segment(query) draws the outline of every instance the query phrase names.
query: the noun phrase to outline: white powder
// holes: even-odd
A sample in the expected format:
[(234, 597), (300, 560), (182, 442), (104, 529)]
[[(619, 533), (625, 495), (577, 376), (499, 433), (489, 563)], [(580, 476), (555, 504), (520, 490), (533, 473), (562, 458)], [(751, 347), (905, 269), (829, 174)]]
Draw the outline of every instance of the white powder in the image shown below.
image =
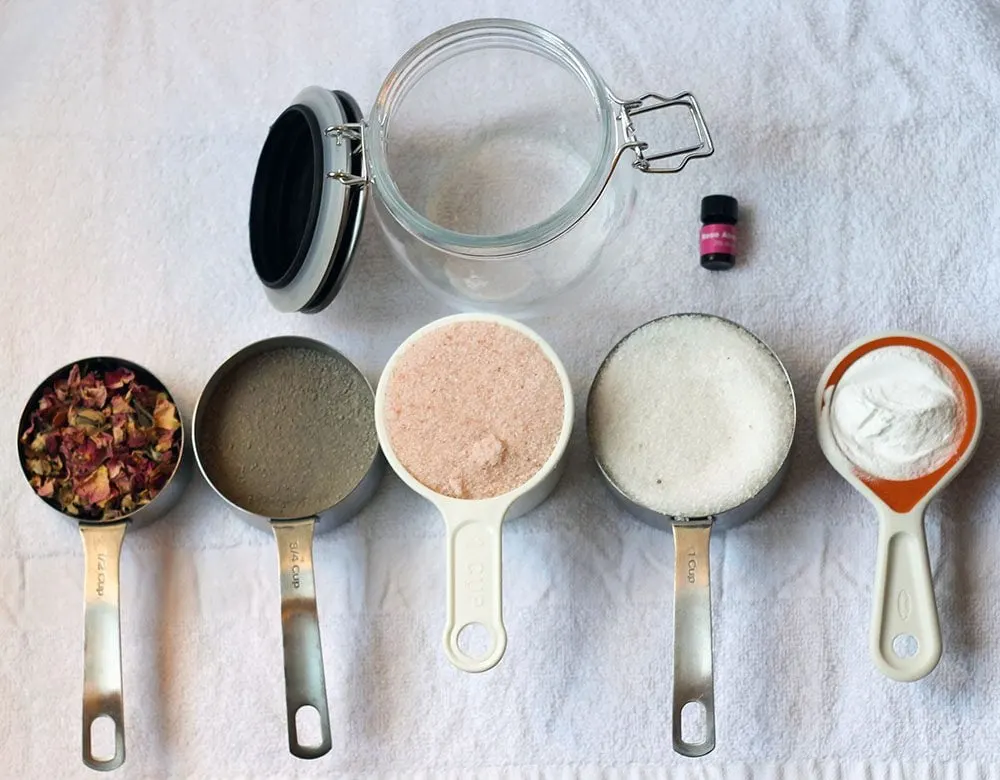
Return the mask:
[(665, 514), (683, 517), (709, 516), (738, 506), (764, 488), (779, 469), (790, 446), (794, 431), (794, 399), (784, 371), (774, 355), (750, 334), (732, 323), (702, 315), (683, 315), (653, 321), (640, 328), (618, 345), (599, 373), (591, 393), (589, 423), (596, 457), (612, 481), (635, 502)]
[(953, 377), (939, 361), (928, 353), (913, 347), (893, 346), (875, 350), (863, 356), (849, 367), (835, 388), (831, 405), (831, 420), (834, 437), (843, 454), (856, 466), (872, 476), (893, 480), (913, 479), (931, 472), (943, 465), (957, 448), (962, 427), (963, 415)]

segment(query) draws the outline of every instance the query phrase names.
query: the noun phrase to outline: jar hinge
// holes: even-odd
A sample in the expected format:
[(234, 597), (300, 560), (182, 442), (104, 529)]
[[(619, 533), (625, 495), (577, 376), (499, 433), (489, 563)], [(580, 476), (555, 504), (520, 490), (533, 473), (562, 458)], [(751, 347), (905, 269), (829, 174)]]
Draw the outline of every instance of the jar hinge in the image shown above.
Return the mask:
[(332, 137), (338, 146), (342, 145), (345, 141), (357, 142), (352, 151), (352, 155), (361, 155), (361, 168), (360, 175), (341, 170), (327, 172), (327, 178), (334, 179), (347, 186), (366, 186), (371, 182), (368, 173), (366, 156), (364, 152), (365, 144), (365, 123), (347, 123), (328, 127), (324, 130), (325, 136)]

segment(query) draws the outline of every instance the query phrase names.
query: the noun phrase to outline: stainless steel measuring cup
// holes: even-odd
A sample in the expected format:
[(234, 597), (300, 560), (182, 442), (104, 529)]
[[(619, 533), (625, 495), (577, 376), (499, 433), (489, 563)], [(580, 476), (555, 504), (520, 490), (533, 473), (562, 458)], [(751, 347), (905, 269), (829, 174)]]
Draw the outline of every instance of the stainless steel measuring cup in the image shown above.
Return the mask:
[[(176, 413), (181, 425), (178, 457), (168, 481), (152, 500), (131, 512), (109, 521), (92, 521), (80, 519), (65, 512), (53, 501), (40, 499), (79, 527), (84, 549), (84, 680), (82, 714), (82, 760), (90, 769), (108, 771), (119, 768), (125, 761), (125, 726), (124, 722), (120, 618), (120, 555), (126, 530), (141, 528), (164, 516), (179, 501), (190, 475), (190, 462), (184, 455), (187, 445), (185, 428), (179, 408)], [(18, 456), (26, 479), (31, 479), (21, 453), (20, 440), (44, 391), (59, 379), (67, 377), (73, 365), (85, 366), (87, 370), (130, 369), (143, 384), (165, 392), (173, 401), (174, 397), (150, 371), (138, 364), (120, 358), (100, 356), (77, 361), (62, 367), (43, 380), (29, 398), (22, 413), (18, 427)], [(92, 735), (94, 723), (105, 716), (114, 724), (114, 753), (108, 757), (94, 756)]]
[[(616, 344), (601, 365), (591, 386), (587, 411), (588, 434), (598, 469), (617, 502), (636, 518), (653, 527), (672, 531), (675, 549), (674, 598), (674, 652), (672, 732), (674, 750), (684, 756), (697, 757), (709, 754), (715, 746), (714, 688), (710, 574), (710, 535), (713, 528), (724, 531), (751, 519), (767, 504), (777, 491), (787, 471), (795, 424), (795, 402), (791, 381), (782, 363), (767, 345), (738, 325), (722, 318), (703, 314), (679, 314), (649, 322), (632, 331)], [(787, 384), (792, 414), (792, 423), (787, 448), (779, 465), (761, 489), (748, 499), (735, 505), (721, 506), (709, 516), (693, 517), (671, 511), (658, 511), (635, 500), (616, 481), (606, 463), (602, 462), (594, 420), (595, 390), (615, 353), (644, 327), (674, 317), (697, 317), (721, 321), (746, 333), (773, 358)], [(683, 709), (691, 703), (703, 705), (705, 717), (704, 740), (696, 743), (686, 741), (683, 732)], [(668, 438), (672, 432), (664, 430), (661, 435)]]
[[(327, 532), (349, 521), (373, 496), (384, 472), (384, 461), (377, 445), (372, 450), (367, 470), (351, 491), (333, 506), (315, 506), (302, 517), (270, 517), (262, 515), (225, 492), (212, 477), (211, 455), (207, 453), (206, 414), (215, 393), (226, 379), (247, 360), (266, 352), (288, 347), (305, 348), (339, 361), (355, 372), (367, 390), (369, 403), (374, 404), (374, 392), (360, 371), (340, 352), (321, 342), (297, 336), (283, 336), (262, 340), (243, 348), (223, 363), (208, 381), (196, 405), (192, 425), (195, 458), (205, 479), (217, 494), (251, 525), (274, 534), (278, 547), (281, 601), (281, 612), (289, 751), (298, 758), (317, 758), (329, 752), (332, 745), (321, 642), (317, 611), (312, 549), (314, 533)], [(319, 716), (320, 742), (316, 745), (303, 744), (299, 738), (296, 716), (302, 707), (313, 707)]]

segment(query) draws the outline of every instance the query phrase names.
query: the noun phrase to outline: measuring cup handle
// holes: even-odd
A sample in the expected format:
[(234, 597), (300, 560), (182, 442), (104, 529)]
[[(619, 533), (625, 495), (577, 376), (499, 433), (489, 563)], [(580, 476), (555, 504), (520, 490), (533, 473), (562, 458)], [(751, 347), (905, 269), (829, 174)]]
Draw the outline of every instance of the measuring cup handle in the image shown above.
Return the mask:
[[(688, 757), (698, 757), (710, 753), (715, 746), (714, 688), (710, 575), (710, 543), (711, 523), (674, 523), (673, 532), (675, 551), (674, 621), (674, 668), (672, 725), (673, 745), (675, 752)], [(704, 709), (705, 724), (702, 741), (693, 743), (685, 741), (683, 733), (684, 707), (689, 704), (701, 705)]]
[(876, 570), (870, 636), (870, 650), (876, 665), (886, 676), (899, 681), (913, 681), (923, 678), (935, 668), (941, 656), (941, 639), (930, 565), (924, 531), (922, 506), (906, 514), (896, 513), (884, 505), (879, 507), (879, 529)]
[[(466, 672), (481, 672), (494, 668), (505, 652), (507, 637), (502, 616), (502, 550), (501, 529), (503, 510), (492, 516), (471, 517), (463, 515), (459, 509), (453, 516), (446, 515), (447, 599), (444, 641), (445, 653), (453, 665)], [(463, 649), (460, 636), (467, 627), (471, 633), (485, 629), (487, 645), (481, 654), (473, 654)]]
[[(271, 521), (278, 547), (288, 737), (290, 753), (299, 758), (310, 759), (322, 756), (329, 752), (332, 746), (321, 641), (317, 611), (312, 549), (315, 518), (287, 521)], [(299, 710), (307, 706), (313, 707), (319, 715), (320, 743), (313, 745), (304, 745), (299, 741), (297, 718)]]
[[(127, 526), (126, 520), (106, 525), (81, 525), (80, 530), (84, 551), (85, 574), (84, 579), (84, 684), (82, 714), (82, 755), (84, 764), (93, 770), (108, 771), (116, 769), (124, 763), (125, 753), (120, 626), (119, 574), (121, 549)], [(104, 716), (114, 723), (114, 754), (99, 758), (93, 755), (92, 730), (94, 722)]]

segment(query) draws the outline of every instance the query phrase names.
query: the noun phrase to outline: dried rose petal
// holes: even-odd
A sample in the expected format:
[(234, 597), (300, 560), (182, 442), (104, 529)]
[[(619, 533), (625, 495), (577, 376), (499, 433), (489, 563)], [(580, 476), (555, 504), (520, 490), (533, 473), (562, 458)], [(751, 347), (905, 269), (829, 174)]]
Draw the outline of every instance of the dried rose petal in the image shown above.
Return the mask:
[(158, 394), (153, 414), (155, 427), (162, 430), (173, 431), (180, 427), (180, 423), (176, 416), (176, 409), (173, 403), (171, 403), (165, 393)]
[(44, 481), (40, 486), (38, 486), (36, 491), (39, 496), (43, 497), (51, 497), (54, 493), (56, 483), (55, 479), (49, 478)]
[(114, 369), (105, 373), (104, 378), (105, 387), (110, 390), (115, 390), (121, 388), (134, 381), (135, 377), (134, 372), (127, 368), (123, 367), (122, 368)]
[(109, 454), (107, 449), (98, 445), (91, 437), (84, 437), (82, 441), (63, 448), (63, 452), (67, 459), (67, 466), (71, 476), (80, 479), (89, 475), (97, 469), (107, 458)]
[(105, 415), (99, 410), (84, 408), (74, 407), (70, 408), (68, 415), (68, 425), (82, 430), (86, 433), (93, 433), (100, 429), (105, 423)]
[(110, 432), (103, 430), (95, 433), (90, 436), (91, 440), (101, 449), (110, 452), (113, 442), (113, 438)]
[(30, 472), (37, 475), (46, 476), (51, 473), (50, 461), (47, 459), (28, 459), (25, 464)]
[(81, 388), (81, 399), (86, 406), (91, 409), (99, 409), (103, 407), (107, 400), (108, 392), (104, 385), (96, 384), (95, 385)]
[(127, 426), (126, 431), (127, 436), (126, 441), (126, 445), (131, 449), (141, 449), (147, 446), (149, 439), (148, 429), (138, 427), (130, 420)]
[(173, 443), (173, 430), (161, 434), (158, 438), (155, 447), (155, 451), (158, 453), (165, 453), (171, 450)]
[(85, 504), (96, 504), (105, 501), (111, 497), (112, 493), (108, 475), (107, 467), (101, 466), (88, 477), (76, 486), (76, 493)]

